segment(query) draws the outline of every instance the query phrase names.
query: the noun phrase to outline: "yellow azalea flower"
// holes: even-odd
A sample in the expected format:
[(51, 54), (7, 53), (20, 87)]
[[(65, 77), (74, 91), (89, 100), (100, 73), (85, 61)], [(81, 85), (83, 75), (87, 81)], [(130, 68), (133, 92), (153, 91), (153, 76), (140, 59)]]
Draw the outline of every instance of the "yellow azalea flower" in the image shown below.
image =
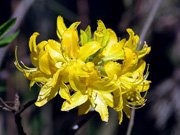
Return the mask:
[(63, 54), (67, 61), (68, 60), (75, 59), (79, 59), (83, 61), (84, 61), (90, 56), (98, 51), (101, 47), (99, 43), (100, 42), (92, 41), (91, 41), (87, 43), (82, 46), (79, 45), (79, 39), (77, 30), (77, 26), (81, 23), (77, 22), (73, 23), (69, 28), (66, 28), (66, 27), (62, 18), (62, 17), (59, 16), (57, 20), (57, 33), (60, 33), (58, 37), (62, 40), (61, 44), (61, 49)]
[(151, 48), (147, 46), (149, 45), (145, 44), (147, 43), (145, 42), (142, 49), (137, 51), (137, 47), (139, 43), (139, 37), (137, 34), (136, 36), (132, 29), (128, 28), (127, 31), (129, 35), (129, 39), (127, 41), (124, 46), (128, 48), (129, 48), (137, 53), (139, 59), (143, 57), (148, 54), (151, 50)]
[(145, 43), (143, 48), (140, 50), (136, 50), (139, 43), (139, 36), (134, 33), (132, 29), (127, 29), (129, 36), (128, 40), (124, 39), (120, 40), (112, 29), (106, 27), (102, 21), (98, 20), (97, 25), (97, 29), (93, 34), (91, 31), (91, 27), (89, 26), (84, 30), (80, 30), (79, 34), (77, 28), (80, 22), (75, 22), (68, 27), (66, 26), (62, 17), (58, 15), (57, 22), (57, 28), (56, 33), (60, 41), (56, 41), (52, 39), (46, 41), (42, 41), (37, 44), (36, 39), (40, 33), (34, 32), (29, 40), (30, 58), (34, 67), (30, 68), (26, 66), (23, 62), (19, 62), (17, 56), (17, 48), (15, 55), (16, 59), (15, 62), (15, 66), (24, 74), (26, 78), (30, 80), (30, 87), (37, 83), (40, 87), (40, 89), (35, 106), (42, 106), (58, 95), (65, 100), (61, 107), (61, 111), (68, 111), (77, 107), (79, 115), (86, 114), (91, 110), (98, 112), (102, 120), (107, 122), (109, 118), (108, 108), (112, 108), (119, 114), (119, 123), (121, 123), (123, 119), (123, 111), (129, 119), (130, 115), (131, 109), (133, 107), (137, 108), (142, 107), (145, 103), (145, 95), (150, 86), (150, 81), (146, 80), (148, 75), (148, 71), (145, 72), (146, 68), (146, 62), (142, 59), (150, 52), (151, 48)]
[(79, 108), (78, 112), (80, 115), (85, 114), (87, 114), (91, 108), (98, 112), (100, 115), (102, 120), (106, 122), (107, 122), (109, 118), (108, 107), (108, 106), (111, 107), (113, 106), (113, 97), (111, 93), (105, 92), (90, 89), (86, 91), (88, 92), (87, 94), (83, 94), (79, 91), (75, 92), (71, 97), (72, 101), (71, 102), (65, 101), (62, 106), (62, 111), (67, 111), (74, 108), (79, 106)]
[[(147, 81), (146, 78), (148, 73), (147, 73), (144, 75), (143, 75), (146, 65), (145, 61), (141, 60), (138, 64), (138, 65), (135, 66), (125, 72), (121, 69), (124, 67), (126, 67), (126, 64), (130, 65), (129, 64), (129, 63), (120, 64), (116, 62), (107, 62), (105, 65), (105, 71), (110, 78), (113, 78), (112, 82), (113, 81), (119, 89), (113, 92), (114, 98), (114, 109), (119, 112), (119, 121), (121, 124), (122, 120), (122, 112), (123, 110), (128, 117), (130, 116), (130, 112), (128, 108), (127, 110), (127, 105), (129, 108), (134, 107), (140, 107), (144, 105), (145, 104), (145, 100), (143, 96), (141, 94), (149, 89), (150, 81)], [(125, 110), (124, 108), (125, 106)]]
[(116, 90), (117, 88), (111, 81), (103, 80), (101, 79), (100, 75), (96, 69), (95, 65), (91, 62), (86, 63), (79, 63), (75, 62), (70, 68), (69, 81), (72, 88), (72, 89), (76, 91), (71, 97), (71, 101), (68, 100), (63, 103), (62, 108), (61, 110), (66, 111), (67, 111), (74, 108), (79, 106), (79, 114), (85, 114), (92, 108), (100, 114), (102, 120), (104, 121), (108, 121), (108, 106), (113, 107), (113, 99), (112, 94), (108, 91), (111, 90)]

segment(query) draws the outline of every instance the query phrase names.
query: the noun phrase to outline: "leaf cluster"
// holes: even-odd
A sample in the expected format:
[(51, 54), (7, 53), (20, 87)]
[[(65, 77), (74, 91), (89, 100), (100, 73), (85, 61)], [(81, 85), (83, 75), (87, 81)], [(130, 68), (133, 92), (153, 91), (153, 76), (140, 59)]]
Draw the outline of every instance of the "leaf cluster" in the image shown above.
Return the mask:
[(9, 44), (10, 43), (18, 36), (19, 32), (19, 31), (16, 32), (7, 36), (8, 31), (10, 31), (10, 30), (14, 25), (16, 21), (16, 19), (14, 18), (12, 19), (10, 19), (1, 25), (0, 26), (0, 47), (3, 47)]

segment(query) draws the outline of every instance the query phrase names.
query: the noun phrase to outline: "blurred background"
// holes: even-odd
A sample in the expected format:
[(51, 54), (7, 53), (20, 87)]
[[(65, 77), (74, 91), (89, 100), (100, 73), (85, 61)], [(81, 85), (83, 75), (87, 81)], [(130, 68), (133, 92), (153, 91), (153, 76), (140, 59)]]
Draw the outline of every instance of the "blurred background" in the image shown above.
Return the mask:
[[(14, 65), (14, 56), (15, 46), (18, 46), (18, 57), (27, 65), (31, 66), (28, 47), (29, 38), (33, 32), (38, 32), (42, 35), (38, 36), (38, 41), (50, 39), (57, 39), (56, 32), (56, 19), (58, 15), (63, 16), (68, 27), (74, 21), (81, 21), (80, 28), (84, 29), (89, 23), (92, 27), (92, 31), (96, 29), (98, 19), (102, 19), (106, 26), (113, 29), (119, 37), (124, 37), (126, 34), (126, 28), (133, 28), (136, 33), (140, 35), (145, 24), (149, 14), (157, 3), (157, 0), (0, 0), (0, 25), (12, 17), (16, 17), (17, 21), (12, 31), (17, 29), (21, 32), (11, 44), (6, 47), (0, 48), (0, 97), (6, 101), (13, 101), (16, 93), (18, 93), (22, 104), (35, 98), (40, 88), (36, 87), (29, 91), (29, 81), (26, 80), (22, 73), (17, 70)], [(150, 66), (150, 72), (149, 79), (152, 80), (152, 84), (147, 96), (147, 104), (142, 108), (137, 110), (136, 113), (132, 135), (180, 135), (180, 63), (180, 0), (162, 0), (154, 18), (153, 22), (146, 35), (145, 40), (153, 49), (146, 59)], [(22, 114), (22, 121), (26, 135), (67, 135), (73, 123), (80, 121), (84, 123), (76, 134), (79, 135), (125, 135), (129, 121), (125, 116), (122, 125), (118, 125), (117, 115), (110, 109), (110, 119), (109, 123), (102, 122), (97, 114), (90, 114), (84, 117), (77, 117), (77, 109), (67, 112), (61, 112), (60, 108), (63, 101), (57, 97), (41, 108), (36, 107), (33, 105), (27, 109)], [(17, 131), (13, 114), (0, 109), (0, 135), (17, 135)]]

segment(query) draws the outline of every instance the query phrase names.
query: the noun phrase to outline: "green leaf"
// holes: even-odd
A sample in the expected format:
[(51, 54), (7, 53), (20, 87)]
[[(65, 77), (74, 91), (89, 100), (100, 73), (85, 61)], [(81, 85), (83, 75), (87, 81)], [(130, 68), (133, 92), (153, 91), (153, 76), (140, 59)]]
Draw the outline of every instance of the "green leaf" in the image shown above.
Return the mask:
[(90, 41), (90, 40), (92, 36), (91, 31), (91, 27), (89, 26), (88, 25), (85, 31), (85, 32), (87, 36), (88, 41)]
[(84, 32), (86, 31), (80, 30), (80, 42), (82, 46), (86, 43), (87, 43), (87, 34)]
[(15, 18), (11, 19), (10, 19), (1, 25), (0, 26), (0, 40), (6, 32), (15, 24), (16, 20)]
[(88, 42), (91, 41), (91, 35), (92, 37), (91, 32), (91, 27), (90, 26), (87, 26), (87, 27), (84, 32), (84, 30), (80, 30), (80, 42), (82, 46)]
[(7, 37), (0, 39), (0, 47), (3, 47), (9, 44), (10, 43), (18, 36), (19, 32), (18, 30), (17, 32), (16, 32), (13, 34)]

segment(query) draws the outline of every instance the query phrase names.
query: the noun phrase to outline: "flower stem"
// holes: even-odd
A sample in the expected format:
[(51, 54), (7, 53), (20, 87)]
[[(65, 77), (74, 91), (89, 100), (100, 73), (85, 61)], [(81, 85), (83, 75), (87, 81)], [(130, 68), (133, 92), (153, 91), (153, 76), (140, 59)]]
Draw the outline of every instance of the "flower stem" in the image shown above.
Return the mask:
[[(152, 6), (152, 10), (151, 10), (145, 23), (142, 30), (140, 37), (140, 42), (143, 42), (148, 31), (148, 30), (150, 27), (153, 21), (153, 19), (154, 19), (158, 9), (162, 1), (163, 0), (157, 0)], [(143, 47), (143, 43), (140, 43), (137, 49), (138, 50), (139, 50)]]
[(131, 111), (131, 115), (128, 127), (126, 135), (131, 135), (132, 130), (134, 123), (135, 111), (134, 106)]

